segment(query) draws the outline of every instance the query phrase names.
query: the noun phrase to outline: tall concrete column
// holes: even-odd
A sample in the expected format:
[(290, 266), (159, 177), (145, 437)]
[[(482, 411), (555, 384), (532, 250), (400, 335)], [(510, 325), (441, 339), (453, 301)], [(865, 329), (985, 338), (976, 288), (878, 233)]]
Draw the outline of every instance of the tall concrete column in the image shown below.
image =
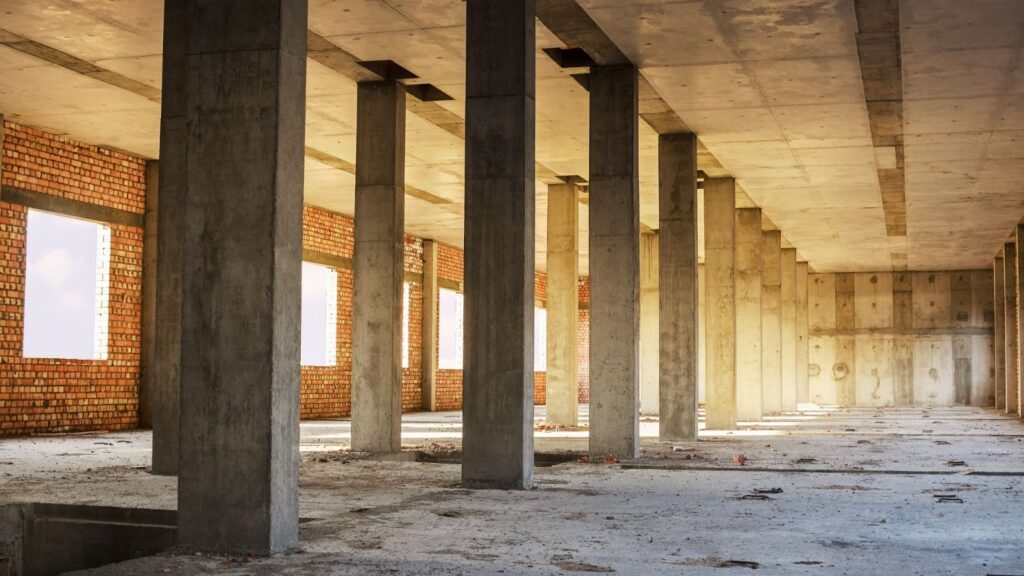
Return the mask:
[(644, 415), (657, 415), (659, 411), (659, 289), (659, 234), (655, 232), (641, 233), (640, 245), (640, 413)]
[[(152, 427), (153, 409), (151, 393), (158, 380), (155, 370), (157, 327), (156, 319), (157, 303), (157, 266), (159, 175), (159, 161), (155, 160), (146, 162), (146, 183), (143, 240), (142, 299), (141, 371), (139, 389), (139, 422), (141, 427)], [(2, 119), (0, 119), (0, 132), (2, 132)]]
[(579, 258), (578, 221), (579, 191), (575, 183), (548, 186), (547, 236), (547, 338), (546, 407), (547, 421), (553, 425), (574, 426), (578, 425), (578, 262)]
[(1016, 265), (1018, 258), (1016, 242), (1006, 242), (1004, 246), (1004, 340), (1005, 410), (1006, 414), (1017, 414), (1019, 407), (1019, 382), (1018, 373), (1019, 333), (1017, 327), (1017, 274)]
[(592, 68), (590, 76), (590, 190), (589, 218), (590, 253), (590, 453), (599, 455), (612, 454), (631, 459), (639, 454), (638, 386), (639, 380), (639, 235), (638, 130), (638, 72), (633, 66)]
[(731, 178), (710, 178), (704, 180), (704, 216), (706, 319), (706, 390), (705, 394), (706, 428), (710, 430), (727, 430), (736, 428), (736, 306), (734, 261), (736, 240), (735, 225), (735, 181)]
[(425, 239), (424, 244), (423, 269), (423, 296), (421, 338), (421, 408), (425, 411), (435, 411), (437, 407), (436, 381), (437, 363), (438, 307), (438, 280), (437, 276), (438, 262), (438, 247), (437, 242)]
[(468, 0), (467, 5), (466, 199), (465, 232), (464, 425), (462, 480), (469, 487), (526, 488), (532, 486), (533, 470), (534, 298), (535, 176), (535, 13), (533, 0)]
[(808, 270), (809, 266), (807, 262), (797, 262), (796, 267), (796, 334), (797, 338), (796, 357), (797, 403), (806, 403), (810, 401), (808, 365), (809, 355), (808, 278)]
[(736, 320), (736, 418), (742, 421), (759, 421), (762, 417), (762, 301), (762, 251), (763, 239), (761, 225), (761, 210), (757, 208), (741, 208), (736, 211), (736, 241), (735, 264)]
[(698, 421), (697, 411), (699, 360), (699, 326), (697, 172), (697, 137), (691, 133), (660, 135), (659, 140), (659, 298), (659, 436), (662, 441), (685, 441), (697, 439)]
[[(305, 0), (252, 0), (248, 2), (197, 2), (169, 0), (170, 24), (181, 16), (173, 11), (188, 9), (186, 65), (174, 73), (187, 72), (184, 133), (185, 173), (171, 180), (185, 183), (185, 221), (183, 247), (180, 462), (178, 494), (178, 544), (182, 549), (237, 554), (271, 554), (294, 547), (298, 541), (299, 355), (307, 16)], [(167, 31), (175, 35), (181, 30), (172, 24)]]
[(160, 475), (176, 475), (179, 467), (179, 437), (182, 289), (183, 245), (185, 214), (186, 142), (186, 90), (189, 34), (188, 17), (190, 0), (167, 0), (164, 5), (164, 21), (160, 137), (160, 160), (157, 201), (157, 227), (155, 303), (154, 317), (157, 328), (154, 333), (152, 369), (147, 379), (149, 401), (151, 405), (152, 444), (152, 473)]
[(1006, 348), (1005, 319), (1005, 309), (1004, 258), (1000, 248), (1000, 255), (994, 258), (993, 267), (994, 301), (994, 383), (995, 409), (1005, 412), (1006, 406), (1006, 389), (1005, 385), (1006, 377), (1006, 362), (1005, 358)]
[(762, 341), (763, 357), (762, 370), (763, 412), (767, 415), (776, 415), (782, 412), (782, 358), (781, 343), (782, 339), (781, 322), (782, 303), (781, 298), (781, 230), (772, 230), (763, 232), (763, 256), (764, 272), (762, 279)]
[(404, 234), (405, 88), (394, 80), (358, 83), (355, 206), (355, 220), (351, 430), (353, 450), (377, 453), (390, 453), (401, 451), (402, 333)]
[(1016, 227), (1015, 250), (1016, 254), (1014, 283), (1016, 304), (1015, 317), (1015, 325), (1017, 333), (1017, 353), (1016, 357), (1017, 377), (1016, 385), (1018, 402), (1017, 409), (1017, 414), (1024, 415), (1024, 219)]
[(796, 250), (792, 248), (783, 248), (782, 253), (782, 283), (781, 287), (782, 305), (782, 411), (795, 411), (797, 407), (797, 374), (796, 370), (797, 356), (797, 325), (796, 302)]

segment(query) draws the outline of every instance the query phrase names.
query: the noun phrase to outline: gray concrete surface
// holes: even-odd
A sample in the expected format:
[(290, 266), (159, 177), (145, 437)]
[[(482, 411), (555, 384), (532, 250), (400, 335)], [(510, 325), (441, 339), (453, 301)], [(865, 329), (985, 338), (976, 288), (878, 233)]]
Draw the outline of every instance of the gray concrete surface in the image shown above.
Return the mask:
[(1014, 284), (1015, 297), (1014, 326), (1017, 336), (1017, 351), (1015, 362), (1016, 363), (1017, 414), (1024, 415), (1024, 345), (1021, 344), (1024, 340), (1024, 220), (1015, 227), (1015, 244), (1016, 258), (1014, 264)]
[(761, 210), (756, 208), (741, 208), (736, 210), (735, 255), (736, 355), (736, 416), (738, 420), (760, 420), (763, 412), (762, 370), (762, 276), (763, 272), (762, 253), (763, 239), (761, 225)]
[[(90, 572), (99, 575), (160, 573), (183, 574), (497, 574), (559, 574), (601, 568), (623, 574), (742, 574), (749, 569), (715, 567), (730, 561), (758, 562), (758, 574), (1015, 574), (1024, 572), (1023, 523), (1015, 505), (1024, 495), (1024, 427), (1016, 419), (978, 408), (845, 410), (804, 406), (804, 410), (741, 426), (735, 431), (701, 432), (701, 442), (658, 443), (656, 421), (642, 421), (643, 459), (615, 464), (568, 463), (537, 469), (535, 491), (469, 491), (460, 489), (458, 465), (367, 460), (346, 451), (348, 421), (315, 421), (302, 423), (301, 512), (300, 544), (304, 553), (258, 561), (242, 557), (163, 556)], [(11, 439), (0, 442), (1, 503), (41, 501), (175, 508), (175, 479), (152, 475), (146, 470), (151, 440), (147, 431), (77, 436)], [(418, 413), (403, 417), (405, 446), (443, 453), (459, 446), (459, 413)], [(537, 451), (587, 450), (586, 432), (536, 432)], [(783, 489), (769, 500), (743, 499), (758, 489)], [(748, 457), (744, 466), (733, 463), (735, 453)]]
[(1005, 315), (1004, 258), (1000, 249), (1000, 255), (993, 259), (994, 323), (994, 383), (995, 409), (1000, 410), (1005, 410), (1006, 400), (1006, 391), (1005, 382), (1006, 365), (1005, 356), (1006, 350)]
[(532, 411), (534, 376), (535, 166), (535, 19), (532, 0), (483, 0), (466, 4), (466, 150), (464, 283), (465, 287), (463, 406), (468, 439), (462, 475), (464, 484), (483, 487), (529, 487), (532, 483)]
[(405, 177), (406, 89), (396, 81), (360, 82), (358, 89), (357, 157), (355, 219), (359, 224), (355, 227), (352, 347), (352, 403), (354, 446), (361, 450), (384, 453), (400, 450), (402, 374), (402, 339), (404, 251)]
[(797, 359), (796, 292), (796, 249), (783, 248), (781, 252), (781, 269), (782, 273), (781, 294), (782, 301), (781, 318), (782, 340), (781, 344), (782, 356), (782, 411), (794, 411), (797, 406), (797, 374), (796, 363)]
[(762, 347), (763, 351), (762, 370), (762, 406), (764, 414), (773, 415), (782, 413), (782, 359), (781, 340), (782, 336), (781, 325), (781, 231), (763, 231), (763, 239), (762, 260), (764, 265), (762, 301)]
[(1017, 328), (1017, 288), (1016, 284), (1017, 274), (1016, 268), (1017, 260), (1016, 244), (1012, 242), (1006, 242), (1003, 249), (1004, 279), (1004, 345), (1005, 407), (1006, 414), (1018, 414), (1019, 402), (1018, 352), (1020, 344), (1020, 335)]
[(809, 287), (808, 283), (809, 267), (807, 262), (797, 261), (796, 266), (796, 366), (796, 396), (798, 404), (810, 402), (810, 394), (808, 364), (809, 356), (809, 318), (808, 311)]
[(596, 455), (613, 454), (623, 457), (633, 457), (638, 450), (639, 358), (640, 352), (639, 329), (639, 236), (638, 131), (638, 72), (633, 66), (593, 67), (590, 74), (590, 187), (589, 250), (592, 257), (590, 264), (590, 399), (595, 425), (590, 434), (590, 451)]
[(204, 3), (181, 0), (188, 8), (186, 74), (185, 142), (185, 219), (183, 251), (178, 543), (186, 549), (261, 554), (282, 552), (296, 544), (298, 517), (298, 469), (300, 313), (305, 108), (307, 3), (303, 0), (262, 0), (244, 3)]
[(579, 258), (579, 190), (575, 183), (548, 186), (547, 211), (547, 326), (546, 389), (547, 423), (571, 427), (577, 425), (578, 401), (578, 349), (579, 315), (578, 280)]
[(706, 179), (704, 183), (705, 275), (705, 302), (706, 397), (707, 423), (710, 428), (727, 430), (736, 427), (736, 336), (735, 271), (735, 182), (731, 179)]
[(693, 440), (697, 433), (697, 414), (699, 355), (698, 314), (698, 230), (697, 139), (693, 133), (660, 135), (658, 151), (659, 174), (659, 382), (660, 436), (662, 440)]

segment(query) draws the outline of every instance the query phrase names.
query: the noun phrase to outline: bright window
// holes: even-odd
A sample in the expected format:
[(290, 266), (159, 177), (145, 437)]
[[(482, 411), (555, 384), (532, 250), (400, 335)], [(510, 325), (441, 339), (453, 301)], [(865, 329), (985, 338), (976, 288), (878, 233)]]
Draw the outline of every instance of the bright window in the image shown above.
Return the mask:
[(402, 330), (402, 368), (409, 368), (409, 333), (410, 295), (410, 284), (407, 282), (403, 284)]
[(336, 362), (337, 296), (337, 274), (333, 269), (303, 261), (302, 268), (301, 330), (301, 364), (308, 366), (334, 366)]
[(106, 226), (78, 219), (32, 210), (28, 210), (23, 345), (23, 356), (27, 358), (56, 358), (102, 360), (107, 358), (110, 245), (110, 229)]
[(463, 294), (451, 290), (439, 289), (438, 365), (439, 369), (450, 369), (461, 370), (463, 365)]
[(546, 362), (547, 354), (546, 341), (547, 337), (546, 322), (546, 309), (540, 308), (535, 308), (534, 329), (534, 370), (537, 372), (546, 372)]

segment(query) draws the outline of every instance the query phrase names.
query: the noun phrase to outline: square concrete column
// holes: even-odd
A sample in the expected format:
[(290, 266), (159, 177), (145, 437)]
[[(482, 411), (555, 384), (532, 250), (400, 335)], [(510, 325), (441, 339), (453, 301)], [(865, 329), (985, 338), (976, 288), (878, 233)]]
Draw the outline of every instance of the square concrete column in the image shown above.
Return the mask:
[(254, 0), (247, 2), (190, 2), (188, 14), (185, 95), (184, 164), (172, 164), (174, 170), (186, 169), (171, 180), (185, 184), (185, 221), (183, 247), (180, 462), (178, 497), (178, 544), (182, 549), (237, 554), (273, 554), (296, 546), (298, 539), (299, 356), (307, 15), (305, 0)]
[(589, 206), (590, 318), (590, 453), (598, 455), (613, 454), (627, 458), (636, 457), (639, 452), (638, 386), (639, 382), (639, 235), (638, 126), (638, 72), (633, 66), (592, 68), (590, 76), (590, 202)]
[(698, 218), (697, 169), (697, 137), (691, 133), (660, 135), (659, 140), (659, 366), (659, 436), (662, 441), (685, 441), (697, 439), (698, 421), (697, 413), (699, 358)]
[(578, 233), (579, 193), (577, 186), (571, 183), (548, 186), (547, 239), (547, 330), (546, 412), (548, 424), (572, 426), (578, 425), (578, 271), (579, 249)]
[(655, 232), (641, 233), (640, 244), (640, 403), (640, 413), (644, 415), (657, 415), (659, 411), (659, 248), (659, 234)]
[(706, 390), (705, 394), (706, 430), (727, 430), (736, 428), (736, 399), (737, 391), (736, 368), (736, 331), (735, 256), (736, 235), (735, 226), (735, 181), (731, 178), (710, 178), (704, 180), (704, 216), (706, 319)]
[(797, 407), (797, 373), (796, 369), (797, 353), (796, 273), (796, 250), (791, 248), (783, 248), (782, 253), (782, 282), (781, 286), (782, 304), (782, 411), (795, 411)]
[(736, 211), (735, 289), (736, 293), (736, 418), (741, 421), (759, 421), (762, 417), (762, 301), (762, 251), (763, 239), (761, 225), (761, 210), (757, 208), (741, 208)]
[(535, 13), (533, 0), (468, 0), (467, 5), (466, 199), (465, 224), (465, 275), (463, 484), (470, 487), (526, 488), (532, 486), (533, 458), (535, 164)]
[(432, 240), (424, 240), (423, 247), (423, 294), (421, 336), (421, 409), (425, 411), (435, 411), (437, 407), (436, 377), (437, 367), (438, 309), (438, 243)]
[(782, 361), (781, 342), (782, 338), (781, 325), (781, 231), (772, 230), (763, 232), (762, 258), (764, 266), (764, 273), (762, 277), (762, 345), (763, 352), (762, 369), (763, 413), (767, 415), (776, 415), (782, 412)]
[(402, 331), (404, 236), (405, 90), (398, 82), (388, 80), (358, 83), (357, 95), (357, 148), (356, 152), (355, 219), (351, 433), (353, 450), (375, 453), (390, 453), (401, 451)]
[(1006, 389), (1005, 384), (1006, 362), (1005, 358), (1006, 348), (1005, 319), (1005, 310), (1004, 259), (1000, 248), (1000, 255), (995, 258), (993, 263), (994, 309), (994, 386), (995, 408), (1002, 411), (1006, 409)]
[[(152, 416), (153, 412), (152, 391), (158, 381), (155, 366), (157, 329), (156, 317), (157, 305), (157, 274), (159, 171), (159, 160), (154, 160), (146, 162), (146, 179), (143, 238), (141, 343), (140, 366), (141, 370), (139, 386), (139, 426), (152, 428)], [(0, 149), (2, 149), (2, 137), (0, 137)], [(2, 128), (2, 118), (0, 118), (0, 128)]]
[(1016, 255), (1014, 283), (1016, 307), (1015, 314), (1015, 323), (1017, 338), (1016, 374), (1017, 378), (1016, 386), (1017, 392), (1017, 414), (1024, 415), (1024, 220), (1016, 227), (1015, 250)]
[(158, 178), (155, 275), (154, 346), (150, 373), (145, 377), (151, 409), (152, 443), (152, 473), (162, 475), (177, 475), (179, 460), (179, 434), (183, 242), (185, 217), (186, 139), (186, 96), (189, 0), (169, 0), (164, 3), (164, 21), (160, 137), (160, 165)]
[(808, 365), (809, 357), (808, 278), (808, 270), (809, 266), (807, 262), (797, 262), (796, 267), (796, 334), (797, 338), (796, 357), (797, 403), (806, 403), (810, 401)]
[(1019, 381), (1018, 372), (1019, 336), (1017, 321), (1018, 292), (1017, 287), (1017, 247), (1015, 242), (1006, 242), (1004, 246), (1004, 340), (1005, 410), (1006, 414), (1017, 414), (1019, 407)]

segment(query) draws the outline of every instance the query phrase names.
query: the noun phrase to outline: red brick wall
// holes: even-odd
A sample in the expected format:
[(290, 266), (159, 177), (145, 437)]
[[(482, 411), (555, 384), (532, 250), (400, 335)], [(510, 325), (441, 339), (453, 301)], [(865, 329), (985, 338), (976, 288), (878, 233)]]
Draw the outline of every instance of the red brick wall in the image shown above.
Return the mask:
[(578, 314), (578, 400), (582, 404), (589, 403), (589, 295), (589, 277), (580, 277), (578, 283), (578, 299), (580, 304)]
[[(141, 297), (142, 229), (111, 224), (111, 243), (108, 360), (23, 359), (22, 347), (27, 208), (0, 201), (0, 291), (2, 295), (2, 314), (0, 318), (0, 434), (130, 429), (137, 425), (138, 390), (141, 338)], [(5, 121), (2, 184), (141, 214), (144, 210), (145, 182), (145, 160)]]
[[(300, 418), (330, 418), (350, 415), (351, 401), (353, 273), (349, 266), (333, 267), (338, 276), (337, 327), (337, 355), (335, 366), (302, 366), (300, 382)], [(303, 249), (352, 260), (354, 251), (354, 222), (350, 217), (309, 206), (304, 207)], [(419, 328), (422, 322), (422, 281), (407, 279), (410, 285), (409, 344), (409, 367), (403, 370), (402, 411), (419, 411), (421, 404), (421, 332)], [(407, 273), (422, 275), (423, 241), (407, 235), (406, 239), (404, 268)]]

